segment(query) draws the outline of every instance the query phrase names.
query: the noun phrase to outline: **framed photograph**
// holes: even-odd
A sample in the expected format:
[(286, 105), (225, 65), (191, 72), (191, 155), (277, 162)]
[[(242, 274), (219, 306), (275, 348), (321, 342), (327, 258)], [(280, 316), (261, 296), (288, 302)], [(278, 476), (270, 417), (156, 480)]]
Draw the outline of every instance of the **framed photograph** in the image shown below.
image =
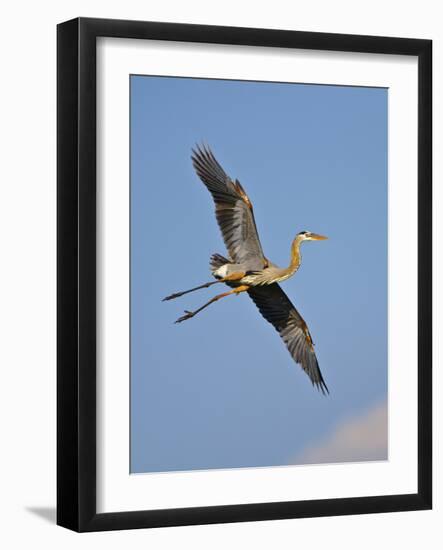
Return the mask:
[(79, 18), (58, 25), (58, 524), (77, 531), (90, 531), (429, 509), (432, 505), (431, 130), (432, 41), (427, 40), (164, 23)]

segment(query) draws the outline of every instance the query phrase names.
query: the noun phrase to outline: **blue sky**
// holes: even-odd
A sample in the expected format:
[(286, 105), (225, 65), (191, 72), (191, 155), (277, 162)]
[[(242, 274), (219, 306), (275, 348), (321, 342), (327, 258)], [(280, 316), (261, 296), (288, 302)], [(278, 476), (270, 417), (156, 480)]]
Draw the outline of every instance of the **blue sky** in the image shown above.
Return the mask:
[[(331, 441), (335, 433), (363, 434), (369, 425), (364, 450), (334, 452), (334, 461), (385, 457), (371, 451), (386, 439), (385, 415), (387, 384), (387, 89), (137, 76), (131, 76), (131, 472), (146, 472), (286, 465), (296, 463)], [(327, 235), (330, 240), (303, 244), (301, 270), (282, 286), (308, 324), (315, 343), (318, 360), (331, 395), (325, 397), (311, 386), (309, 379), (293, 361), (274, 328), (262, 318), (247, 295), (225, 298), (186, 323), (173, 324), (185, 309), (194, 309), (221, 290), (216, 286), (163, 304), (163, 296), (211, 280), (208, 261), (213, 252), (225, 253), (209, 193), (194, 173), (190, 159), (191, 146), (206, 141), (230, 177), (239, 179), (253, 203), (257, 225), (265, 255), (280, 266), (288, 265), (291, 239), (300, 231), (307, 230)], [(323, 462), (322, 454), (316, 454), (316, 461)]]

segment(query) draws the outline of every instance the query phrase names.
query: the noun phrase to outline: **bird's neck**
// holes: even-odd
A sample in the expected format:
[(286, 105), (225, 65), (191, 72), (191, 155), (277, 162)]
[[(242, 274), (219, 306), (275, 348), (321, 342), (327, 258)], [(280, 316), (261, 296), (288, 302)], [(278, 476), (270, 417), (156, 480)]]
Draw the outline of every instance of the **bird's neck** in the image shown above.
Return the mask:
[(300, 247), (302, 240), (298, 235), (293, 241), (291, 247), (291, 251), (290, 264), (288, 269), (292, 274), (298, 269), (301, 263), (301, 258)]

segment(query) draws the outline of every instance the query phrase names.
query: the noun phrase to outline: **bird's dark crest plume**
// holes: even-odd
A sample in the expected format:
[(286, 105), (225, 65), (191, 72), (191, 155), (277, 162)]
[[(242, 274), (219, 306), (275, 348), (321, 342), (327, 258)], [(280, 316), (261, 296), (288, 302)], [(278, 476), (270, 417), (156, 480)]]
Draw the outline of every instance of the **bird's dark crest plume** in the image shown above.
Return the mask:
[(197, 146), (192, 151), (191, 159), (197, 175), (211, 193), (215, 206), (215, 215), (230, 258), (215, 253), (210, 260), (210, 267), (215, 280), (186, 291), (175, 293), (164, 299), (169, 300), (199, 289), (208, 287), (218, 283), (225, 283), (232, 290), (215, 296), (208, 302), (193, 312), (188, 311), (175, 322), (181, 322), (191, 318), (207, 307), (225, 296), (247, 292), (264, 318), (277, 330), (295, 362), (301, 365), (313, 384), (324, 394), (329, 392), (320, 370), (314, 348), (314, 343), (306, 323), (278, 283), (287, 279), (297, 271), (301, 263), (300, 248), (301, 243), (306, 240), (322, 240), (327, 237), (305, 231), (299, 233), (292, 242), (291, 251), (291, 261), (288, 268), (279, 268), (265, 257), (259, 238), (252, 204), (245, 190), (238, 180), (232, 180), (225, 172), (208, 146)]

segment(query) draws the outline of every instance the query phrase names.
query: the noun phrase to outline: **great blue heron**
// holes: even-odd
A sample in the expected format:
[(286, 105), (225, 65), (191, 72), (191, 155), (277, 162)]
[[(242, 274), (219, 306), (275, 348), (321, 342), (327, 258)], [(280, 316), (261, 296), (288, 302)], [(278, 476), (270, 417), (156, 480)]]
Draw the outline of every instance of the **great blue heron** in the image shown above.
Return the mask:
[(323, 240), (328, 237), (305, 231), (298, 233), (291, 244), (290, 265), (286, 268), (280, 268), (265, 257), (259, 238), (254, 217), (252, 203), (238, 180), (231, 180), (224, 171), (208, 147), (202, 146), (192, 150), (192, 160), (195, 171), (210, 192), (215, 202), (215, 213), (230, 259), (218, 254), (211, 255), (210, 264), (212, 275), (218, 280), (205, 283), (194, 288), (167, 296), (164, 301), (171, 300), (197, 290), (219, 283), (226, 283), (232, 290), (215, 296), (206, 303), (194, 311), (188, 311), (175, 322), (180, 323), (193, 317), (211, 304), (226, 296), (247, 292), (265, 319), (273, 325), (279, 333), (296, 363), (300, 364), (314, 385), (324, 394), (329, 392), (320, 371), (314, 349), (314, 344), (307, 325), (278, 283), (291, 277), (299, 268), (301, 263), (300, 244), (312, 240)]

